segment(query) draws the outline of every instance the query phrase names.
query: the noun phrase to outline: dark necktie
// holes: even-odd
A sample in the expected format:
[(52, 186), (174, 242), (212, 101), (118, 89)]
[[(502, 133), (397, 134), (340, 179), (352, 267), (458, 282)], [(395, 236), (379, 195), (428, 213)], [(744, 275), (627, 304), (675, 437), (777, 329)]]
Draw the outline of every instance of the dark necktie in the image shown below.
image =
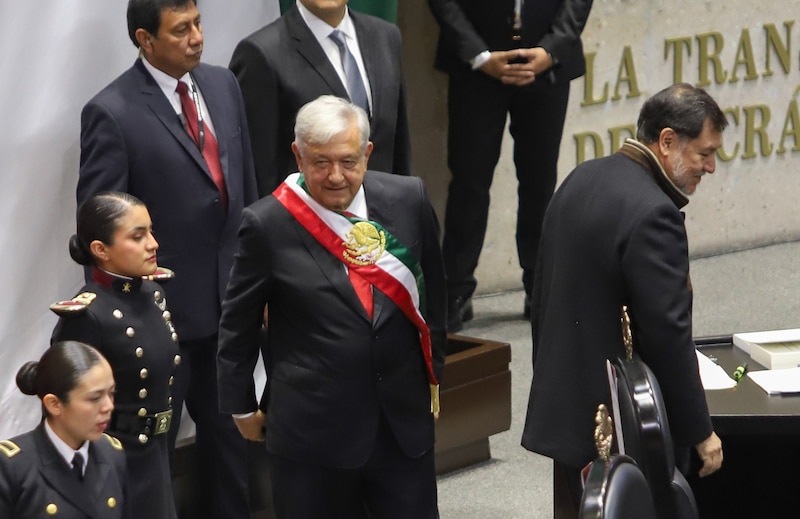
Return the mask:
[(179, 94), (182, 109), (186, 123), (188, 132), (200, 150), (210, 172), (213, 181), (219, 190), (223, 204), (226, 210), (228, 205), (228, 197), (223, 173), (219, 156), (219, 150), (217, 141), (213, 135), (199, 124), (198, 114), (195, 104), (188, 91), (188, 85), (180, 80), (176, 89)]
[(332, 31), (329, 36), (336, 44), (339, 50), (342, 66), (344, 70), (349, 96), (351, 101), (365, 110), (368, 114), (370, 113), (368, 99), (363, 80), (354, 56), (349, 50), (345, 42), (345, 35), (337, 29)]
[(75, 476), (79, 481), (83, 481), (83, 472), (84, 460), (82, 455), (78, 452), (76, 452), (73, 458), (72, 463), (72, 471)]

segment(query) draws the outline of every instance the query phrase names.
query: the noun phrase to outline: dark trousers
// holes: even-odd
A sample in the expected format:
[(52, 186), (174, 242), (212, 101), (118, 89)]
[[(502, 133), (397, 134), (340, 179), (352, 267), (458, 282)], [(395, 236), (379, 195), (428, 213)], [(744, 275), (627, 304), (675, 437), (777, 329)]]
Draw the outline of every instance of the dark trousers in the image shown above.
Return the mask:
[(579, 512), (582, 496), (581, 470), (565, 465), (554, 460), (553, 465), (554, 516), (554, 519), (578, 519)]
[(218, 519), (249, 519), (247, 449), (246, 440), (241, 436), (230, 415), (222, 414), (218, 410), (216, 363), (217, 335), (197, 340), (180, 341), (180, 353), (182, 358), (173, 389), (173, 408), (176, 412), (170, 431), (170, 445), (173, 450), (180, 421), (180, 411), (185, 401), (189, 414), (196, 424), (197, 480), (200, 484), (193, 494), (200, 516)]
[(280, 519), (359, 519), (367, 517), (371, 519), (434, 519), (438, 517), (437, 496), (433, 448), (418, 458), (409, 458), (402, 452), (385, 420), (381, 419), (379, 430), (371, 457), (364, 466), (356, 469), (339, 469), (316, 466), (287, 459), (277, 455), (271, 455), (271, 478), (276, 516)]
[(526, 293), (530, 294), (544, 212), (553, 193), (557, 176), (557, 163), (569, 94), (569, 84), (553, 85), (544, 77), (525, 87), (506, 86), (480, 72), (450, 76), (448, 96), (448, 164), (452, 175), (446, 207), (443, 255), (450, 299), (471, 296), (477, 284), (474, 274), (484, 242), (490, 201), (490, 187), (499, 157), (506, 120), (510, 114), (510, 132), (514, 140), (514, 159), (518, 184), (518, 203), (516, 238), (519, 262), (523, 270), (523, 281)]

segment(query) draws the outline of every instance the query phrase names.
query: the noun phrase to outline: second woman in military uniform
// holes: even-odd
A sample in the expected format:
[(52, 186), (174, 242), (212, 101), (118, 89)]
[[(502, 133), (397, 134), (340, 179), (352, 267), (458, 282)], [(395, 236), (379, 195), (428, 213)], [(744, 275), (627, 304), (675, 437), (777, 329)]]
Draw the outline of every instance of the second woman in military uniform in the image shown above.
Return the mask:
[(126, 193), (109, 192), (95, 195), (81, 206), (78, 213), (77, 234), (71, 237), (69, 247), (72, 258), (79, 264), (92, 267), (91, 279), (73, 299), (50, 306), (61, 317), (54, 330), (52, 340), (77, 340), (91, 344), (101, 351), (111, 364), (117, 384), (116, 405), (108, 430), (121, 440), (125, 448), (129, 474), (129, 492), (134, 518), (173, 519), (176, 515), (172, 491), (167, 442), (172, 414), (171, 393), (176, 367), (180, 361), (177, 339), (162, 287), (151, 278), (168, 277), (157, 268), (156, 255), (158, 244), (153, 235), (149, 212), (141, 201)]
[(67, 341), (55, 344), (44, 353), (39, 361), (27, 362), (18, 372), (16, 379), (19, 389), (25, 394), (39, 396), (45, 418), (35, 429), (11, 439), (0, 441), (0, 519), (31, 519), (51, 516), (66, 519), (128, 519), (125, 493), (126, 483), (125, 460), (120, 441), (104, 434), (114, 407), (114, 379), (108, 362), (94, 348), (79, 342)]

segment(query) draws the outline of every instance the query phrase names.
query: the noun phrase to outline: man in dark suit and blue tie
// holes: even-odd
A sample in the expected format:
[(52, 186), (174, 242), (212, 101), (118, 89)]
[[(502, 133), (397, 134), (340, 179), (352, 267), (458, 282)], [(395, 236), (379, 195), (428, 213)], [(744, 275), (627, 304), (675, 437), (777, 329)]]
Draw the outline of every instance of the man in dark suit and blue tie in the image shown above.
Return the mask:
[(335, 95), (352, 101), (366, 110), (370, 119), (371, 141), (375, 143), (375, 151), (370, 158), (370, 166), (376, 170), (405, 175), (410, 174), (410, 143), (403, 76), (401, 66), (401, 36), (396, 26), (378, 18), (348, 10), (347, 0), (299, 0), (282, 17), (243, 39), (234, 51), (230, 67), (239, 80), (246, 106), (260, 197), (270, 194), (288, 174), (295, 171), (295, 160), (291, 148), (295, 116), (300, 107), (322, 95)]
[[(216, 347), (221, 304), (233, 258), (242, 209), (257, 198), (254, 169), (243, 101), (235, 78), (229, 70), (200, 63), (203, 46), (202, 25), (194, 0), (130, 0), (128, 7), (128, 32), (142, 57), (86, 104), (81, 115), (81, 153), (77, 200), (79, 205), (98, 191), (122, 191), (131, 193), (148, 205), (160, 244), (159, 263), (176, 271), (176, 277), (165, 287), (173, 322), (177, 330), (182, 360), (175, 381), (173, 408), (179, 412), (184, 402), (197, 425), (198, 476), (202, 487), (194, 492), (206, 516), (220, 518), (248, 518), (246, 442), (241, 438), (230, 416), (218, 413), (216, 383)], [(173, 419), (172, 444), (178, 428)], [(202, 503), (207, 497), (214, 503)]]
[(474, 274), (484, 241), (489, 207), (489, 192), (495, 167), (499, 158), (506, 119), (510, 116), (510, 132), (514, 140), (514, 158), (518, 183), (517, 247), (526, 295), (524, 311), (526, 317), (530, 317), (530, 296), (543, 216), (556, 182), (558, 157), (568, 100), (570, 81), (584, 74), (585, 64), (580, 36), (591, 9), (592, 0), (429, 0), (430, 7), (441, 28), (435, 67), (449, 75), (448, 104), (448, 164), (452, 174), (446, 209), (443, 252), (449, 292), (448, 330), (455, 333), (473, 316), (471, 298), (477, 284)]
[[(446, 299), (436, 217), (421, 179), (366, 170), (372, 148), (367, 117), (362, 109), (336, 96), (324, 96), (304, 106), (298, 113), (293, 148), (300, 172), (290, 175), (273, 194), (244, 209), (236, 257), (220, 321), (219, 370), (220, 409), (233, 414), (244, 437), (265, 441), (270, 454), (275, 511), (280, 519), (310, 518), (331, 519), (364, 517), (432, 519), (438, 516), (433, 447), (435, 418), (438, 414), (438, 382), (444, 363)], [(257, 362), (264, 307), (269, 304), (267, 330), (267, 387), (259, 407), (254, 388), (252, 372)]]

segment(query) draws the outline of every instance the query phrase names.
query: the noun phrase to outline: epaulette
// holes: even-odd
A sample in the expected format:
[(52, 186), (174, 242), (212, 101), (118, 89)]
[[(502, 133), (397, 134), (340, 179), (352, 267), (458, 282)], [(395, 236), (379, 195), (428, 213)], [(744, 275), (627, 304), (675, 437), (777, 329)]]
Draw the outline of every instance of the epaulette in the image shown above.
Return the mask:
[(143, 276), (141, 277), (145, 280), (161, 282), (167, 281), (175, 277), (175, 273), (171, 269), (164, 267), (158, 267), (154, 273), (149, 275)]
[(108, 434), (104, 433), (103, 432), (103, 436), (108, 440), (112, 447), (116, 450), (123, 450), (123, 447), (121, 441), (114, 437)]
[(50, 305), (50, 310), (60, 316), (64, 316), (77, 315), (83, 313), (96, 298), (96, 294), (91, 292), (83, 292), (70, 300), (57, 302)]
[(11, 458), (20, 452), (21, 452), (21, 448), (13, 442), (9, 440), (2, 440), (0, 443), (0, 452), (4, 453), (8, 458)]

